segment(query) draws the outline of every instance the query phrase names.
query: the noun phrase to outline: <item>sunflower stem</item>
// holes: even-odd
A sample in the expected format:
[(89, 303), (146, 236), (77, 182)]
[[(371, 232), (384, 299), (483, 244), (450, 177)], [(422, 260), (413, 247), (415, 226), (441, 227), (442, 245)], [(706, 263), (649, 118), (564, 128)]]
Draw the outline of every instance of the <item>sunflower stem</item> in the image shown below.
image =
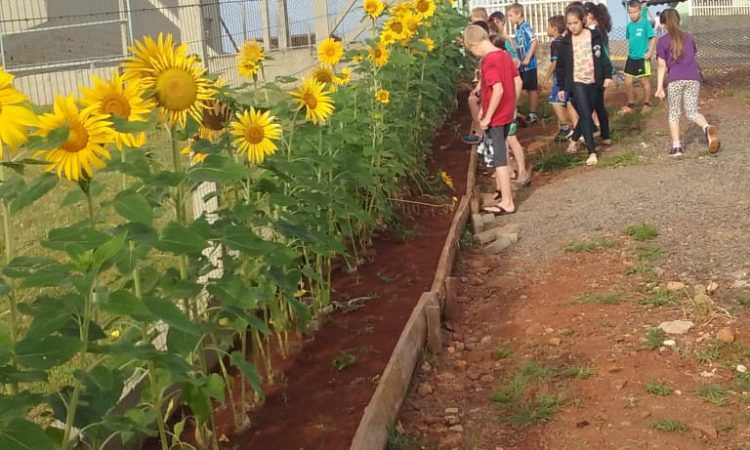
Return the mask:
[[(181, 182), (175, 189), (174, 196), (174, 203), (176, 220), (179, 225), (187, 226), (184, 204), (184, 186)], [(168, 131), (171, 149), (171, 153), (173, 166), (173, 170), (177, 173), (182, 171), (178, 142), (175, 136), (175, 127), (170, 127)], [(184, 255), (178, 255), (178, 266), (181, 280), (187, 280), (188, 276), (188, 270), (187, 257)], [(191, 312), (190, 301), (186, 297), (183, 301), (183, 308), (186, 315), (190, 316)]]
[(94, 208), (93, 195), (92, 197), (90, 186), (85, 191), (86, 197), (90, 223), (90, 227), (95, 230), (96, 224)]
[[(13, 258), (14, 254), (11, 224), (10, 217), (10, 206), (3, 198), (0, 202), (0, 207), (2, 210), (2, 214), (5, 257), (5, 266), (9, 265)], [(18, 317), (16, 293), (14, 283), (11, 279), (9, 288), (10, 290), (8, 297), (9, 301), (10, 336), (12, 345), (14, 345), (17, 339)], [(7, 385), (8, 393), (14, 396), (18, 391), (18, 384), (14, 382)], [(5, 183), (5, 174), (4, 165), (0, 165), (0, 186)], [(15, 356), (11, 355), (11, 367), (16, 367)], [(2, 148), (0, 143), (0, 154), (2, 154)]]

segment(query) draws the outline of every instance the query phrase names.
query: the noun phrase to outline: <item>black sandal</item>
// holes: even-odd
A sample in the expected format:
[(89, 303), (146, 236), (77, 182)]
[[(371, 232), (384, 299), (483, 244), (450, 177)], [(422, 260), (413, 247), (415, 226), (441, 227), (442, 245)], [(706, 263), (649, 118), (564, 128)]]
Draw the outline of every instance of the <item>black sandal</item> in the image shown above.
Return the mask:
[(506, 211), (505, 209), (498, 205), (494, 205), (496, 206), (490, 206), (482, 208), (482, 212), (490, 214), (492, 214), (497, 217), (497, 216), (501, 216), (515, 214), (515, 210), (511, 212)]

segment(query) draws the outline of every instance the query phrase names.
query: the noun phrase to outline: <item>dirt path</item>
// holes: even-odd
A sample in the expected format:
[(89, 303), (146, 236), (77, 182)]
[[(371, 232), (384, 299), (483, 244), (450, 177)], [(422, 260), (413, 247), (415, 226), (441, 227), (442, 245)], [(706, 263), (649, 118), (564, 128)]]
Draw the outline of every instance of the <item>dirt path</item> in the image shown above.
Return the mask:
[[(391, 450), (429, 448), (493, 450), (719, 449), (750, 450), (750, 309), (750, 211), (749, 90), (718, 85), (711, 88), (703, 107), (710, 121), (720, 126), (724, 149), (717, 159), (706, 155), (697, 129), (689, 131), (686, 158), (674, 161), (665, 155), (668, 144), (664, 110), (656, 110), (639, 138), (625, 138), (601, 159), (619, 167), (575, 168), (541, 177), (530, 192), (519, 193), (519, 212), (507, 221), (520, 224), (521, 241), (498, 258), (485, 257), (477, 245), (465, 252), (456, 274), (462, 280), (445, 352), (425, 357), (391, 440)], [(658, 325), (673, 320), (691, 321), (693, 326), (683, 334), (663, 333)]]

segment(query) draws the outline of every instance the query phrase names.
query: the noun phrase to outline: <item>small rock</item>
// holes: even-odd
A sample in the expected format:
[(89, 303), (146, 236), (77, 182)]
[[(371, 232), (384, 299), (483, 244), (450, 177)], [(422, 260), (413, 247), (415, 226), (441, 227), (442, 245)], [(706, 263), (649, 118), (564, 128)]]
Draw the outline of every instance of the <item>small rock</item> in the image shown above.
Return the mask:
[(443, 381), (441, 382), (446, 382), (454, 380), (457, 377), (450, 372), (443, 372), (437, 375), (438, 380)]
[(706, 295), (707, 291), (707, 290), (706, 286), (702, 285), (698, 284), (700, 285), (696, 285), (693, 287), (694, 293), (694, 295)]
[(679, 335), (684, 334), (691, 329), (694, 325), (693, 321), (685, 320), (676, 320), (670, 321), (662, 322), (659, 326), (665, 333)]
[(546, 328), (545, 329), (545, 333), (548, 334), (554, 332), (554, 329), (549, 327), (548, 327)]
[(676, 345), (676, 341), (674, 340), (665, 340), (663, 343), (664, 346), (671, 347), (675, 347)]
[(457, 352), (456, 351), (455, 347), (451, 346), (450, 345), (447, 349), (447, 350), (449, 354), (453, 354)]
[(711, 294), (718, 290), (719, 286), (716, 282), (713, 281), (709, 283), (706, 288), (708, 294)]
[(481, 375), (480, 381), (484, 383), (491, 383), (494, 381), (494, 377), (493, 377), (490, 375), (483, 375), (482, 377)]
[(649, 411), (645, 411), (640, 414), (640, 418), (644, 419), (648, 418), (653, 414)]
[(620, 390), (624, 389), (627, 385), (628, 381), (623, 379), (613, 380), (612, 385), (613, 389)]
[(587, 420), (581, 420), (576, 423), (576, 426), (579, 428), (583, 428), (589, 425), (591, 423)]
[(449, 415), (444, 417), (444, 422), (445, 420), (446, 425), (451, 426), (455, 425), (459, 423), (459, 419), (458, 416), (453, 415)]
[(627, 421), (621, 421), (620, 424), (620, 426), (625, 427), (629, 427), (633, 424), (631, 422)]
[(485, 336), (481, 338), (480, 343), (481, 344), (488, 344), (492, 340), (491, 336)]
[(686, 287), (684, 283), (676, 281), (670, 281), (672, 282), (668, 282), (666, 287), (667, 291), (672, 292), (674, 292), (682, 290)]
[(421, 383), (418, 388), (418, 394), (422, 396), (426, 396), (432, 394), (433, 392), (433, 388), (431, 384), (427, 383)]
[(449, 431), (460, 433), (463, 433), (463, 426), (459, 424), (457, 424), (449, 427)]
[(454, 363), (454, 367), (458, 370), (462, 371), (466, 370), (466, 369), (468, 365), (467, 361), (463, 360), (456, 360)]
[(421, 370), (426, 372), (430, 372), (432, 369), (432, 367), (428, 361), (424, 361), (421, 366)]
[(701, 423), (691, 425), (694, 429), (698, 430), (709, 438), (714, 439), (718, 438), (718, 430), (713, 426), (709, 424)]
[(716, 339), (724, 343), (730, 343), (734, 342), (735, 338), (735, 334), (731, 328), (726, 327), (721, 329), (717, 332)]
[(470, 380), (475, 381), (479, 379), (480, 377), (480, 373), (476, 370), (469, 370), (467, 374), (467, 376), (469, 379)]
[(700, 376), (706, 378), (710, 378), (714, 376), (716, 374), (712, 371), (710, 372), (706, 371), (702, 371), (700, 374)]
[(744, 373), (748, 372), (747, 371), (747, 367), (744, 365), (740, 364), (736, 366), (736, 368), (737, 372)]
[(463, 351), (465, 347), (464, 343), (459, 341), (458, 341), (454, 343), (454, 346), (457, 351)]
[(734, 289), (742, 289), (748, 286), (748, 282), (745, 280), (737, 280), (733, 282), (731, 286)]
[(423, 422), (427, 425), (433, 425), (439, 422), (439, 418), (433, 415), (428, 415), (423, 418)]
[(561, 343), (561, 339), (557, 337), (554, 337), (549, 340), (549, 344), (552, 346), (559, 346)]
[(447, 415), (456, 415), (459, 413), (459, 409), (456, 407), (450, 407), (444, 409), (444, 413)]
[(654, 270), (655, 275), (660, 278), (664, 275), (665, 271), (663, 268), (659, 267), (655, 267)]

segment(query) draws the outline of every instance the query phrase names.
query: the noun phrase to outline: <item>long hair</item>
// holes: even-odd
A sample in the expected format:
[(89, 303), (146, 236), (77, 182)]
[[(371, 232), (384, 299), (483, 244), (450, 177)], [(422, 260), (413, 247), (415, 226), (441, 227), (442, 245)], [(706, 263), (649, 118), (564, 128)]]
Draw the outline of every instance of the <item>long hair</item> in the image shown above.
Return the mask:
[(671, 40), (671, 56), (674, 61), (677, 61), (683, 57), (686, 38), (685, 33), (680, 26), (680, 16), (676, 9), (665, 9), (660, 15), (660, 22), (664, 27)]
[(606, 5), (603, 3), (601, 3), (596, 6), (595, 16), (599, 24), (606, 33), (611, 32), (612, 28), (612, 20)]

